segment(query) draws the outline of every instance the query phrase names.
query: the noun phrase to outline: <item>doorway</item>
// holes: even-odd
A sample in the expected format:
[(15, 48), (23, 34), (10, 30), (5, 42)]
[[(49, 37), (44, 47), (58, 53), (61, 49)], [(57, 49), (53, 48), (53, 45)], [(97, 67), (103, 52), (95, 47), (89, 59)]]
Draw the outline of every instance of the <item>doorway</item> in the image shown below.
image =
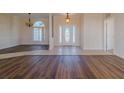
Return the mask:
[(76, 46), (77, 41), (76, 37), (77, 39), (77, 33), (76, 26), (74, 25), (62, 25), (64, 26), (60, 26), (59, 29), (59, 41), (60, 45), (65, 46)]

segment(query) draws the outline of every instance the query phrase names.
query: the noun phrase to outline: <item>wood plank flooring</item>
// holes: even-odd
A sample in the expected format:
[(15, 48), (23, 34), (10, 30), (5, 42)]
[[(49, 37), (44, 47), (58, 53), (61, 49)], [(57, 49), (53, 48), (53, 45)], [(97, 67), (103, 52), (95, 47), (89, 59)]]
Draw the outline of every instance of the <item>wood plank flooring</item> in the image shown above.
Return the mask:
[(0, 54), (12, 53), (19, 52), (31, 51), (38, 50), (48, 50), (49, 46), (47, 45), (19, 45), (17, 46), (8, 48), (0, 50)]
[(88, 56), (65, 56), (53, 55), (47, 56), (49, 55), (45, 55), (41, 56), (24, 56), (12, 58), (4, 59), (0, 60), (0, 78), (3, 79), (124, 79), (124, 60), (116, 56), (110, 55), (105, 56), (101, 55)]

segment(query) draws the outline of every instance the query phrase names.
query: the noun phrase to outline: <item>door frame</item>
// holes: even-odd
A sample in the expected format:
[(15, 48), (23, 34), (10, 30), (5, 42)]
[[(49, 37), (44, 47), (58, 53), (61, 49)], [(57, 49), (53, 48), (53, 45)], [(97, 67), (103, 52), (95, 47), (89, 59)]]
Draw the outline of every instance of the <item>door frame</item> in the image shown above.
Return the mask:
[[(74, 27), (74, 25), (63, 25), (63, 26), (61, 26), (62, 27), (61, 30), (62, 32), (61, 33), (62, 33), (61, 39), (62, 41), (61, 41), (61, 44), (60, 44), (61, 46), (76, 46), (76, 42), (75, 43), (73, 42), (73, 31), (70, 30), (70, 42), (69, 43), (66, 43), (64, 36), (65, 36), (65, 30), (66, 28), (69, 28), (71, 29), (74, 30), (73, 26)], [(77, 35), (77, 33), (75, 33), (75, 39), (76, 39), (76, 35)], [(59, 33), (60, 33), (60, 32)], [(76, 41), (76, 40), (75, 41)]]

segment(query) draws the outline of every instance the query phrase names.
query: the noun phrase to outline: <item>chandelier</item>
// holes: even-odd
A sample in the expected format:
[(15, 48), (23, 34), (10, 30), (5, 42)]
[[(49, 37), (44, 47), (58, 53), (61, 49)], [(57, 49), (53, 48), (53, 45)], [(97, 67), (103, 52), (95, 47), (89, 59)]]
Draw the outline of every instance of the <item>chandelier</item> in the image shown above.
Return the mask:
[(65, 22), (68, 23), (70, 22), (69, 12), (68, 14), (67, 12), (67, 15), (65, 19)]
[(28, 13), (29, 17), (28, 22), (25, 23), (26, 26), (31, 27), (33, 26), (33, 22), (32, 24), (31, 20), (30, 16), (31, 18), (31, 13)]

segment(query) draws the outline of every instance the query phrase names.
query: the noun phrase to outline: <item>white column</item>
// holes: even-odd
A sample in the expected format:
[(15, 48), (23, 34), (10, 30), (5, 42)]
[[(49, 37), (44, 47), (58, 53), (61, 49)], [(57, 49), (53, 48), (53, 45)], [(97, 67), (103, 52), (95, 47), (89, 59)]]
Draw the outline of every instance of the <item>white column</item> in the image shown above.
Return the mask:
[(84, 45), (84, 16), (85, 15), (81, 14), (81, 18), (80, 25), (81, 29), (80, 27), (80, 46), (83, 51)]
[(52, 23), (53, 20), (51, 12), (49, 15), (49, 50), (52, 50), (54, 47), (54, 40), (52, 34), (53, 30), (52, 32), (53, 28), (53, 24), (52, 26), (53, 21)]

